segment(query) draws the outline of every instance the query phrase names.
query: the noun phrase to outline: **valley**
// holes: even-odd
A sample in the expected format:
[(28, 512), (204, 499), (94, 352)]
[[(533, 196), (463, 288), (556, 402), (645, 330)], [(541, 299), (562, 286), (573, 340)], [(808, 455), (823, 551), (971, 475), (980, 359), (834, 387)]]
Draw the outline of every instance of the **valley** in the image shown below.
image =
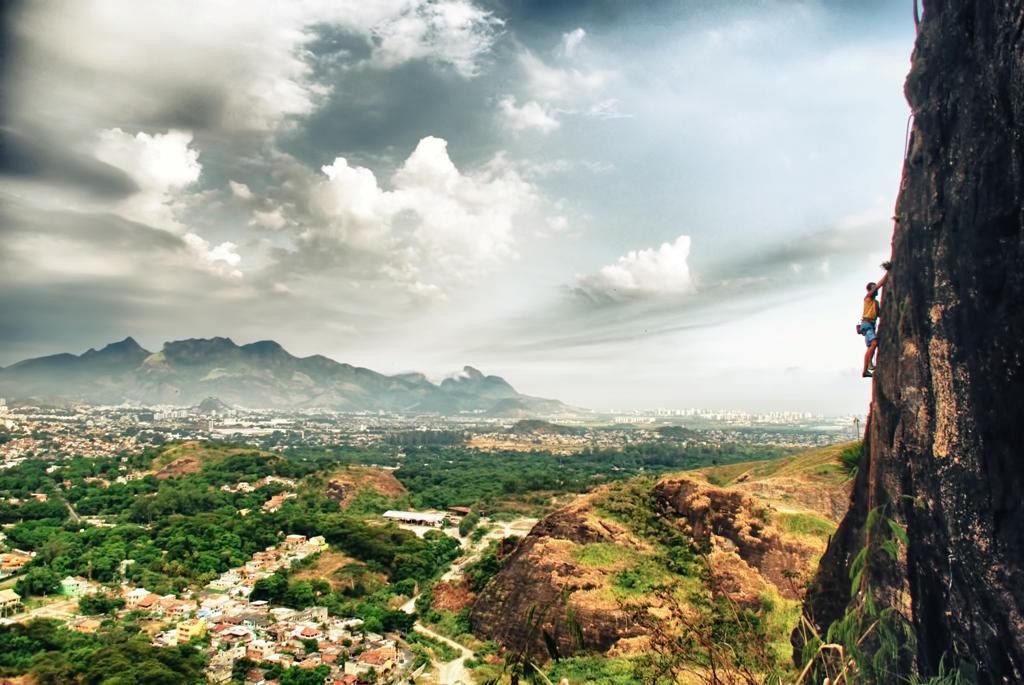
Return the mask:
[[(3, 560), (23, 560), (6, 581), (27, 609), (6, 616), (0, 631), (0, 676), (29, 672), (41, 684), (52, 669), (73, 669), (59, 655), (71, 643), (88, 652), (134, 650), (136, 660), (157, 672), (168, 667), (169, 648), (213, 682), (254, 683), (277, 677), (283, 684), (307, 671), (341, 682), (501, 683), (531, 670), (573, 683), (681, 682), (682, 673), (705, 668), (709, 655), (690, 645), (685, 662), (657, 661), (696, 624), (733, 622), (766, 646), (740, 660), (763, 675), (790, 672), (788, 634), (795, 626), (802, 589), (847, 496), (849, 478), (842, 445), (805, 451), (753, 445), (710, 445), (695, 432), (569, 456), (546, 451), (490, 450), (445, 446), (297, 448), (271, 452), (247, 445), (191, 440), (103, 457), (32, 457), (0, 471)], [(419, 516), (437, 523), (388, 523), (386, 511), (411, 520)]]

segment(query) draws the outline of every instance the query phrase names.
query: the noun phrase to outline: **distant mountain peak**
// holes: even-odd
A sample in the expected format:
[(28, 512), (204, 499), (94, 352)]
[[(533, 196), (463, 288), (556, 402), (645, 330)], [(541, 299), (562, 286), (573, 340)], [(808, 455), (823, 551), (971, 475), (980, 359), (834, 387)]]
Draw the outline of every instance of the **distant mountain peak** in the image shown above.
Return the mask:
[(198, 412), (202, 414), (223, 413), (231, 411), (234, 408), (215, 397), (210, 396), (204, 399), (196, 408)]
[(139, 363), (151, 353), (142, 347), (130, 336), (121, 341), (109, 343), (99, 350), (91, 348), (77, 358), (82, 362), (86, 363), (96, 361), (104, 363), (113, 363), (127, 365), (134, 365)]
[(142, 347), (133, 337), (129, 336), (120, 341), (110, 343), (100, 350), (100, 353), (115, 352), (125, 353), (130, 352), (143, 353), (148, 356), (149, 352)]
[(474, 367), (467, 365), (463, 367), (461, 374), (465, 377), (471, 379), (482, 379), (485, 377), (483, 373)]
[(239, 349), (248, 354), (254, 354), (263, 357), (293, 357), (278, 342), (271, 340), (263, 340), (240, 346)]
[(236, 407), (319, 407), (350, 411), (376, 410), (448, 413), (510, 411), (511, 402), (518, 417), (554, 413), (566, 407), (559, 402), (521, 395), (501, 377), (485, 374), (470, 365), (436, 385), (419, 372), (388, 376), (319, 355), (297, 358), (274, 340), (261, 340), (240, 346), (228, 337), (196, 338), (165, 342), (159, 352), (147, 352), (131, 337), (79, 356), (64, 354), (24, 361), (0, 371), (0, 395), (19, 398), (56, 397), (102, 403), (137, 402), (147, 404), (197, 405), (203, 410), (221, 412)]
[(177, 341), (171, 341), (164, 343), (162, 353), (167, 360), (175, 359), (184, 362), (203, 362), (211, 360), (216, 356), (236, 352), (240, 349), (229, 337), (213, 337), (211, 338), (193, 338)]

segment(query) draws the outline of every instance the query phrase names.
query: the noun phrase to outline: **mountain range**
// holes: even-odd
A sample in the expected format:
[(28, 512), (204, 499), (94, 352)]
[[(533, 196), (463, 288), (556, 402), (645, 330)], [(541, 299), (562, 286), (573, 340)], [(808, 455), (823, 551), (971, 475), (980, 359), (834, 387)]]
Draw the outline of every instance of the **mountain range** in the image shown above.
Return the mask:
[(387, 375), (320, 356), (296, 357), (270, 339), (239, 346), (227, 337), (166, 342), (159, 352), (150, 352), (129, 337), (96, 350), (92, 348), (80, 355), (65, 353), (30, 359), (0, 369), (0, 396), (23, 400), (46, 401), (74, 401), (102, 404), (138, 403), (143, 404), (194, 405), (211, 396), (232, 405), (254, 408), (320, 408), (348, 411), (378, 410), (453, 413), (480, 410), (491, 415), (515, 417), (555, 413), (570, 409), (561, 402), (519, 394), (506, 380), (468, 367), (435, 385), (421, 373)]

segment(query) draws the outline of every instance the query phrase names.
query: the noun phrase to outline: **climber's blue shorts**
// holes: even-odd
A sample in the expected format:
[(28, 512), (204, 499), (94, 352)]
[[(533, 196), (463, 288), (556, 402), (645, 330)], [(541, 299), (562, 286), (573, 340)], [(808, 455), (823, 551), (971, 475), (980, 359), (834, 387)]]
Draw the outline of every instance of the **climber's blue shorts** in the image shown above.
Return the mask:
[(874, 323), (866, 321), (862, 321), (860, 325), (860, 333), (864, 336), (866, 347), (869, 347), (876, 340), (877, 336), (875, 325)]

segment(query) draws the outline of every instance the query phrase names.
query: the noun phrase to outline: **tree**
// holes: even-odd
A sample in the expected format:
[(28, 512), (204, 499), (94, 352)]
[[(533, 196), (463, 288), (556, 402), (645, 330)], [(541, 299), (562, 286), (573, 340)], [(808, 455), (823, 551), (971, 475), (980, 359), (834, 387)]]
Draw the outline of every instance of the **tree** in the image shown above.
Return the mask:
[(125, 603), (122, 599), (106, 595), (98, 594), (82, 597), (79, 601), (79, 611), (83, 614), (89, 615), (108, 614), (123, 607)]
[(330, 668), (324, 664), (311, 669), (307, 669), (296, 667), (290, 668), (284, 671), (280, 679), (280, 685), (323, 685), (327, 677), (330, 673)]
[(47, 567), (37, 567), (33, 566), (28, 571), (15, 585), (15, 591), (24, 596), (36, 596), (54, 594), (59, 591), (59, 576)]

